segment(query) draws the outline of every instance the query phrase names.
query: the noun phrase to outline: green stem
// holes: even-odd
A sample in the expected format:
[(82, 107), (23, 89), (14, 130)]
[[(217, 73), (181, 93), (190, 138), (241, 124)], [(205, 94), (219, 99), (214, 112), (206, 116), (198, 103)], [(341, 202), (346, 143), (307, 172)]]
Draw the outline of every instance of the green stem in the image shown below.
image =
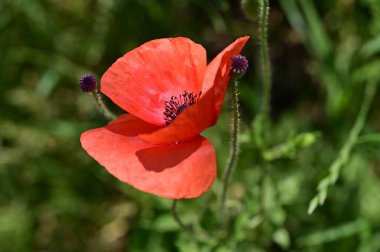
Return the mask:
[(177, 205), (178, 200), (174, 199), (173, 202), (171, 210), (172, 215), (174, 219), (183, 231), (184, 231), (188, 233), (193, 234), (193, 231), (191, 227), (190, 226), (186, 226), (179, 217), (177, 213), (176, 207)]
[(97, 109), (98, 107), (98, 111), (108, 119), (112, 120), (116, 118), (116, 117), (107, 107), (103, 101), (102, 97), (99, 91), (98, 90), (93, 92), (92, 93), (92, 94), (96, 103)]
[[(269, 0), (260, 0), (259, 14), (260, 26), (260, 41), (261, 45), (260, 50), (261, 68), (262, 76), (263, 98), (262, 103), (262, 128), (261, 126), (262, 131), (262, 135), (264, 135), (265, 130), (269, 120), (270, 107), (271, 85), (271, 74), (269, 54), (268, 45), (268, 41), (267, 32), (269, 12), (270, 7), (269, 6)], [(265, 140), (264, 136), (261, 137)]]
[(239, 109), (238, 84), (237, 80), (232, 80), (231, 91), (231, 110), (232, 116), (231, 123), (230, 148), (230, 152), (224, 171), (223, 179), (222, 184), (222, 192), (220, 205), (221, 217), (224, 225), (228, 223), (228, 216), (226, 212), (226, 208), (227, 190), (230, 178), (236, 166), (237, 161), (239, 152), (239, 134), (240, 124)]
[(360, 110), (353, 126), (350, 131), (346, 141), (340, 151), (337, 158), (331, 165), (329, 168), (329, 174), (323, 179), (319, 182), (318, 187), (318, 192), (316, 196), (312, 199), (309, 205), (308, 213), (310, 214), (314, 212), (318, 205), (322, 205), (327, 197), (328, 190), (330, 186), (335, 184), (339, 176), (341, 168), (346, 164), (350, 156), (352, 149), (358, 141), (358, 137), (363, 128), (371, 105), (376, 91), (377, 83), (373, 81), (367, 83), (364, 96), (363, 101), (361, 105)]
[(254, 125), (255, 129), (255, 142), (258, 147), (263, 150), (265, 149), (267, 134), (266, 134), (269, 124), (270, 105), (271, 85), (272, 82), (271, 77), (271, 73), (269, 56), (268, 41), (268, 30), (269, 4), (269, 0), (259, 0), (259, 11), (260, 33), (260, 49), (261, 71), (261, 76), (263, 92), (262, 99), (261, 112), (256, 116)]
[(182, 221), (177, 213), (177, 204), (179, 200), (174, 199), (173, 202), (171, 210), (172, 215), (174, 219), (182, 230), (190, 235), (189, 237), (194, 240), (201, 243), (214, 244), (218, 242), (215, 238), (210, 236), (199, 226), (200, 227), (189, 225), (187, 225)]

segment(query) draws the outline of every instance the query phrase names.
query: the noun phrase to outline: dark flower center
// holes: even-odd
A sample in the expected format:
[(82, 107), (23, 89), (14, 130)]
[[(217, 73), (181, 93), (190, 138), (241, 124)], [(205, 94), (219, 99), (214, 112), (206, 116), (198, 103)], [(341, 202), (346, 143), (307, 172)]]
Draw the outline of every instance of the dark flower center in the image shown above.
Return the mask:
[(166, 125), (169, 125), (179, 114), (185, 110), (190, 106), (194, 104), (198, 101), (200, 97), (202, 92), (199, 93), (199, 95), (194, 95), (194, 93), (185, 91), (183, 93), (177, 96), (171, 96), (169, 101), (165, 101), (165, 111), (163, 112), (165, 117)]

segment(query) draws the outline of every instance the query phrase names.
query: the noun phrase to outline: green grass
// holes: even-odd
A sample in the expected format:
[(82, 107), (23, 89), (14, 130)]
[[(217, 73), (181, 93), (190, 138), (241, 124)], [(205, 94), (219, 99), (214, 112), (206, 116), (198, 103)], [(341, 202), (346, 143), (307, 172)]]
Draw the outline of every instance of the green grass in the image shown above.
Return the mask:
[[(259, 22), (245, 17), (238, 1), (164, 0), (133, 1), (129, 0), (68, 0), (64, 1), (44, 0), (1, 0), (0, 6), (0, 251), (219, 251), (380, 251), (380, 199), (379, 94), (375, 94), (353, 139), (350, 133), (363, 102), (367, 83), (373, 83), (374, 89), (380, 79), (379, 64), (380, 4), (377, 0), (347, 1), (280, 0), (270, 2), (268, 35), (272, 69), (271, 123), (264, 129), (268, 142), (265, 150), (259, 145), (257, 116), (261, 111), (262, 94), (259, 51)], [(230, 234), (225, 240), (218, 224), (218, 197), (222, 185), (218, 179), (210, 191), (198, 199), (178, 201), (178, 213), (184, 222), (206, 232), (206, 236), (190, 237), (178, 227), (170, 214), (171, 201), (140, 192), (112, 177), (80, 148), (79, 135), (86, 130), (104, 125), (108, 122), (97, 111), (91, 96), (78, 91), (78, 80), (84, 73), (92, 73), (99, 78), (118, 57), (146, 41), (162, 37), (186, 36), (206, 47), (209, 61), (235, 38), (244, 35), (252, 36), (243, 53), (250, 60), (250, 68), (240, 82), (242, 127), (240, 137), (242, 141), (240, 158), (230, 184), (228, 206), (231, 217)], [(229, 113), (228, 98), (217, 125), (204, 133), (213, 143), (217, 151), (220, 177), (229, 149)], [(351, 143), (349, 151), (344, 150), (344, 159), (334, 174), (334, 184), (329, 184), (324, 203), (308, 215), (309, 203), (317, 193), (318, 184), (330, 175), (329, 168), (340, 159), (347, 140)], [(122, 111), (107, 100), (112, 110), (117, 114)]]

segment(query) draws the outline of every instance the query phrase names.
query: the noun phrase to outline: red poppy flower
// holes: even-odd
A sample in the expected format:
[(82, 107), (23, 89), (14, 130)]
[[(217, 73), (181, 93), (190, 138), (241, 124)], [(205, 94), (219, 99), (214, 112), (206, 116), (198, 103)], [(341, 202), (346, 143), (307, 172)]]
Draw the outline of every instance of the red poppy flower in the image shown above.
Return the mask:
[(121, 115), (106, 126), (84, 132), (81, 136), (81, 144), (88, 153), (118, 179), (142, 191), (173, 199), (197, 197), (209, 189), (216, 177), (216, 160), (214, 148), (210, 142), (199, 134), (216, 123), (221, 110), (228, 82), (232, 56), (240, 53), (249, 37), (243, 37), (238, 39), (222, 51), (210, 64), (206, 66), (206, 53), (203, 47), (186, 38), (179, 37), (153, 40), (127, 53), (113, 64), (101, 78), (101, 91), (114, 102), (130, 114)]

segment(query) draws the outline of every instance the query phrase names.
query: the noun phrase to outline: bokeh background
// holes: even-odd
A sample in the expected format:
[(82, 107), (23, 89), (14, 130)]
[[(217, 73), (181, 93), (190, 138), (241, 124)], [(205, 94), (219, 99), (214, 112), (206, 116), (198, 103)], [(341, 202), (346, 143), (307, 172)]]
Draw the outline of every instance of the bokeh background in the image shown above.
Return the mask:
[[(366, 82), (380, 80), (380, 2), (376, 0), (271, 0), (269, 35), (273, 84), (271, 106), (271, 126), (268, 131), (270, 149), (263, 161), (255, 142), (255, 118), (261, 109), (261, 93), (258, 23), (254, 1), (245, 1), (245, 10), (237, 0), (0, 0), (0, 251), (275, 251), (380, 251), (380, 166), (379, 137), (375, 133), (380, 130), (379, 93), (375, 98), (361, 135), (368, 135), (354, 147), (347, 163), (342, 168), (337, 184), (330, 188), (326, 203), (311, 215), (307, 214), (308, 204), (316, 192), (317, 183), (328, 173), (328, 167), (336, 158), (353, 124), (362, 101)], [(86, 130), (104, 125), (108, 122), (98, 113), (91, 96), (78, 91), (78, 80), (83, 74), (91, 73), (99, 78), (114, 61), (126, 52), (149, 40), (163, 37), (186, 36), (207, 48), (209, 61), (236, 37), (250, 35), (251, 39), (243, 52), (250, 61), (250, 69), (240, 82), (242, 119), (242, 152), (230, 189), (229, 207), (233, 216), (230, 236), (222, 242), (196, 240), (181, 231), (170, 215), (171, 201), (139, 192), (114, 178), (85, 153), (79, 142), (79, 135)], [(221, 187), (218, 180), (210, 191), (198, 199), (180, 201), (178, 211), (184, 221), (201, 227), (216, 238), (218, 233), (217, 217), (218, 205), (216, 199)], [(204, 133), (214, 144), (217, 150), (220, 175), (228, 152), (229, 112), (227, 103), (217, 125)], [(107, 101), (114, 112), (121, 113), (120, 109)]]

